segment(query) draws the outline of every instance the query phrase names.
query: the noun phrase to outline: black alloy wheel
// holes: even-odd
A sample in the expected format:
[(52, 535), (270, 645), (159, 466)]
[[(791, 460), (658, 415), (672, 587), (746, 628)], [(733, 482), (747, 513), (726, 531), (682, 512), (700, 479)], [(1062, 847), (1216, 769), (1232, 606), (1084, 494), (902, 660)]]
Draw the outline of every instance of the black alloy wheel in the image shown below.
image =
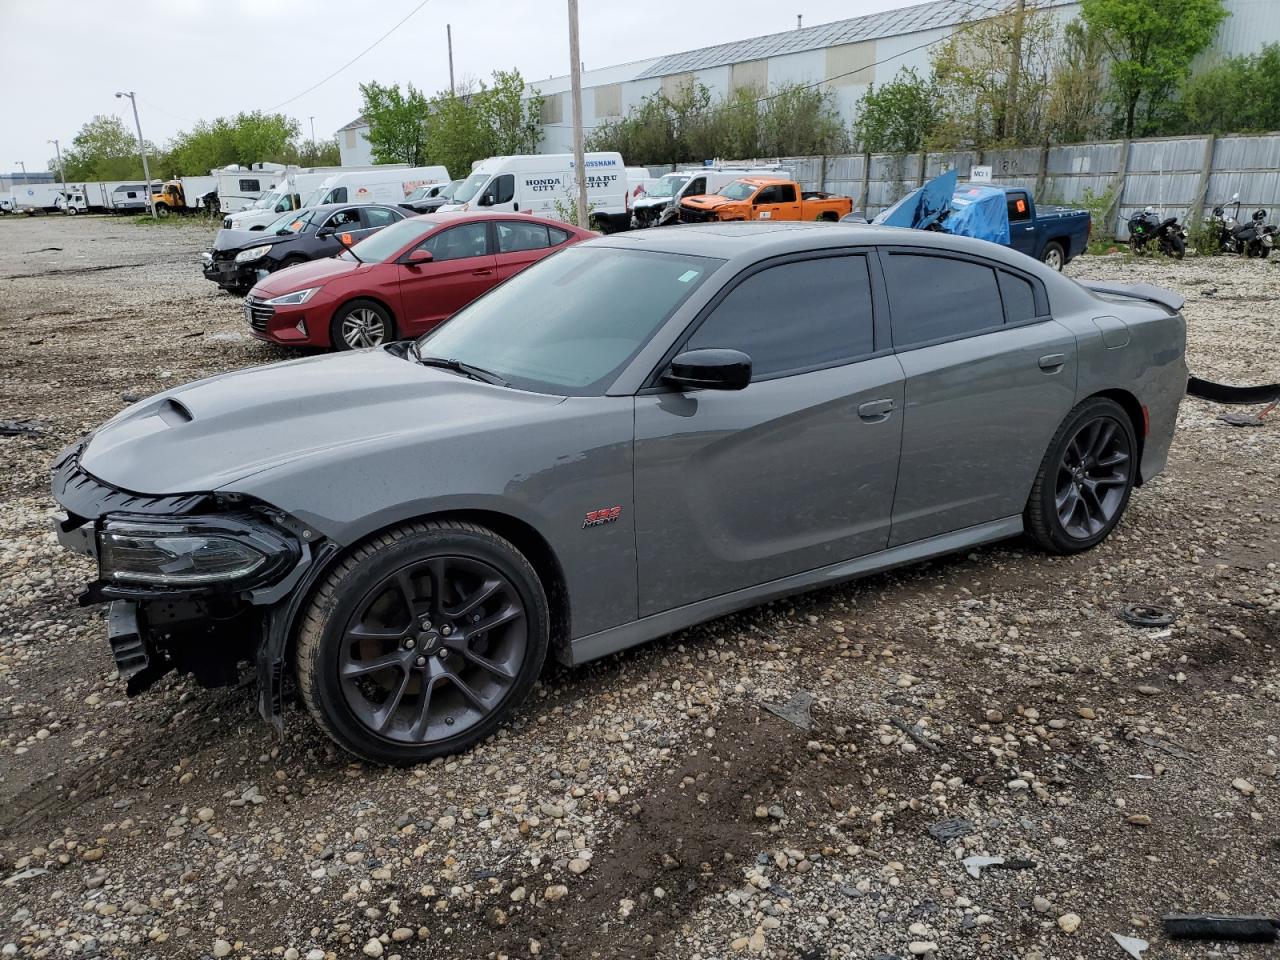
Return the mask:
[(487, 529), (466, 523), (445, 521), (401, 527), (355, 550), (324, 582), (298, 635), (297, 666), (303, 698), (316, 720), (348, 751), (379, 762), (412, 763), (460, 751), (489, 735), (531, 689), (546, 655), (549, 620), (544, 592), (533, 568), (512, 545)]
[(1138, 450), (1132, 422), (1123, 408), (1109, 398), (1097, 397), (1085, 401), (1065, 420), (1047, 451), (1032, 489), (1024, 518), (1029, 533), (1043, 548), (1060, 553), (1080, 552), (1101, 542), (1117, 524), (1126, 507), (1136, 480)]

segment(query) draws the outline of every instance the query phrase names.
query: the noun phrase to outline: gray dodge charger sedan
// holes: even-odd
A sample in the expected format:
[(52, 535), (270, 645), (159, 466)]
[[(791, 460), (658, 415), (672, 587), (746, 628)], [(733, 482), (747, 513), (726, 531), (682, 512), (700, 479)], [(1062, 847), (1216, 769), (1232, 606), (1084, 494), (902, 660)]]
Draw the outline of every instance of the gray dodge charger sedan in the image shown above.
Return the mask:
[(313, 718), (348, 751), (377, 762), (408, 763), (458, 751), (491, 733), (530, 691), (549, 652), (573, 665), (775, 597), (1024, 533), (1046, 550), (1063, 554), (1094, 547), (1118, 524), (1133, 488), (1164, 468), (1187, 378), (1181, 298), (1154, 286), (1083, 286), (1018, 253), (976, 240), (876, 227), (760, 223), (660, 229), (597, 239), (558, 253), (507, 281), (416, 342), (237, 371), (178, 387), (134, 405), (61, 454), (51, 469), (62, 543), (97, 557), (98, 575), (81, 602), (109, 602), (108, 633), (115, 661), (132, 694), (174, 668), (207, 685), (233, 683), (243, 662), (256, 666), (262, 714), (278, 727), (289, 673)]

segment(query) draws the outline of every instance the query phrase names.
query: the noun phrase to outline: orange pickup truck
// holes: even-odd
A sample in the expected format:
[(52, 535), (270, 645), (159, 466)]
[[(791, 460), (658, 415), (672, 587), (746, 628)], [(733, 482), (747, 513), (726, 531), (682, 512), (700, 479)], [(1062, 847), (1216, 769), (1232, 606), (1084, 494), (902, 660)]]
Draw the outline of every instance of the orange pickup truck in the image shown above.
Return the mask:
[(817, 220), (836, 221), (852, 211), (853, 199), (815, 191), (803, 192), (798, 184), (788, 179), (762, 176), (749, 176), (731, 182), (715, 194), (686, 197), (681, 201), (678, 220), (682, 223), (720, 222), (754, 220)]

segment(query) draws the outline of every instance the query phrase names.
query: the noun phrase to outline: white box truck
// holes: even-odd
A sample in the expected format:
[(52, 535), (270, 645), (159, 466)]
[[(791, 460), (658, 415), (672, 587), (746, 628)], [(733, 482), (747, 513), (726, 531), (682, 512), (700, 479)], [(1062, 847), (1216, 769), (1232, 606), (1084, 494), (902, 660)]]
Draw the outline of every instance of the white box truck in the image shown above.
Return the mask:
[(15, 184), (11, 189), (10, 195), (15, 211), (24, 213), (31, 216), (39, 212), (55, 212), (60, 209), (63, 195), (61, 184), (37, 183)]
[[(567, 219), (576, 204), (576, 180), (573, 154), (538, 154), (492, 157), (476, 163), (472, 173), (454, 193), (453, 203), (441, 206), (441, 212), (463, 210), (484, 210), (533, 213), (558, 219)], [(621, 155), (616, 152), (592, 152), (585, 155), (585, 175), (592, 228), (610, 232), (630, 224), (628, 176)]]
[(418, 187), (442, 182), (446, 183), (451, 179), (445, 166), (405, 167), (390, 169), (376, 166), (368, 169), (330, 174), (310, 195), (304, 196), (302, 206), (307, 207), (330, 203), (365, 202), (401, 203)]
[(244, 209), (278, 184), (287, 176), (288, 170), (284, 165), (271, 163), (258, 163), (248, 167), (233, 165), (213, 171), (213, 175), (217, 178), (217, 191), (221, 213), (228, 214)]

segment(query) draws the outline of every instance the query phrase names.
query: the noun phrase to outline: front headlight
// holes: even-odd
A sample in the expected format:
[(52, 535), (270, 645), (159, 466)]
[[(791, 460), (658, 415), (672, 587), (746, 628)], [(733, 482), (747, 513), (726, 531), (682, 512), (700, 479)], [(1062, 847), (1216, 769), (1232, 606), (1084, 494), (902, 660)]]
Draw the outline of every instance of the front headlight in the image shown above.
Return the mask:
[(319, 291), (320, 287), (313, 287), (279, 296), (265, 301), (266, 304), (275, 306), (286, 305), (298, 305), (305, 304), (313, 295)]
[(97, 534), (100, 579), (107, 585), (121, 587), (182, 588), (234, 587), (257, 585), (285, 569), (298, 554), (297, 545), (278, 531), (252, 519), (240, 517), (200, 517), (187, 520), (119, 516), (106, 518)]
[(264, 256), (271, 248), (270, 244), (257, 246), (240, 252), (235, 256), (235, 263), (239, 264), (252, 262)]

